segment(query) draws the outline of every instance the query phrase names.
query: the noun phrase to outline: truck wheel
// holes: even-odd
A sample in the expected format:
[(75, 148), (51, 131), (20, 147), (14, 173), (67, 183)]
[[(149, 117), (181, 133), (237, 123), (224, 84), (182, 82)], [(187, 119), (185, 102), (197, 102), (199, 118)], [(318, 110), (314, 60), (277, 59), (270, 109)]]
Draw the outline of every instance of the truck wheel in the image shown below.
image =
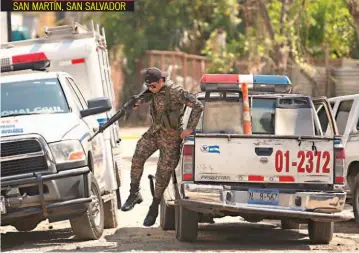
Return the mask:
[(71, 226), (73, 231), (77, 238), (82, 239), (90, 240), (94, 240), (99, 239), (102, 235), (104, 227), (104, 208), (102, 199), (100, 193), (100, 189), (96, 180), (93, 174), (91, 173), (91, 189), (90, 193), (92, 201), (89, 205), (88, 209), (82, 216), (70, 219)]
[(294, 221), (285, 219), (286, 220), (281, 220), (281, 228), (284, 229), (300, 229), (300, 224), (295, 222)]
[(329, 244), (332, 239), (334, 230), (334, 222), (319, 222), (310, 220), (308, 223), (308, 229), (310, 241), (315, 244)]
[(167, 205), (164, 199), (164, 197), (162, 197), (160, 205), (160, 226), (162, 229), (163, 230), (174, 230), (175, 228), (175, 208)]
[(185, 208), (180, 205), (176, 205), (175, 210), (175, 231), (177, 240), (181, 242), (188, 242), (195, 241), (197, 237), (198, 233), (198, 220), (199, 218), (198, 213), (192, 211)]
[(27, 220), (20, 221), (13, 224), (13, 225), (18, 231), (23, 232), (31, 231), (36, 228), (39, 223), (39, 221), (35, 219), (33, 220), (29, 219), (25, 219)]
[(108, 201), (104, 203), (104, 228), (116, 228), (118, 225), (117, 216), (118, 218), (117, 199), (115, 192), (112, 194), (112, 198)]
[(358, 223), (359, 225), (359, 174), (358, 174), (355, 179), (354, 183), (353, 192), (353, 201), (352, 199), (353, 205), (353, 212), (355, 217), (356, 223)]

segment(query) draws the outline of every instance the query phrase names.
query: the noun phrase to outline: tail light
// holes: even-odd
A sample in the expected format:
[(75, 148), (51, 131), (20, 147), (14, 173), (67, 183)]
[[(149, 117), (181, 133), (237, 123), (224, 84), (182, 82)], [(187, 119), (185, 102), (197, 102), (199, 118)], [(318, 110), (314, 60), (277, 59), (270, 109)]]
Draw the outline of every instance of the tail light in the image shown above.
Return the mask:
[(345, 176), (344, 172), (345, 164), (345, 152), (344, 148), (341, 144), (337, 144), (339, 145), (336, 145), (334, 151), (335, 149), (335, 184), (344, 184), (345, 182)]
[(183, 151), (182, 156), (183, 154), (182, 169), (183, 181), (192, 181), (193, 179), (193, 152), (194, 146), (192, 145), (184, 145), (183, 147)]

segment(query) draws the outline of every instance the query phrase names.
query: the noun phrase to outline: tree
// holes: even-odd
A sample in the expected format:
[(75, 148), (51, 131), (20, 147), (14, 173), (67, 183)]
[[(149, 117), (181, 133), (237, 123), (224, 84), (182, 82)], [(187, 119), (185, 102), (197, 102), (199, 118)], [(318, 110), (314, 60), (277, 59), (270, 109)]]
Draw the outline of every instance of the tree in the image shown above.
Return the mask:
[(352, 16), (353, 20), (353, 24), (349, 21), (350, 23), (354, 28), (356, 32), (358, 42), (359, 40), (359, 0), (349, 0), (349, 2), (347, 4), (348, 9)]

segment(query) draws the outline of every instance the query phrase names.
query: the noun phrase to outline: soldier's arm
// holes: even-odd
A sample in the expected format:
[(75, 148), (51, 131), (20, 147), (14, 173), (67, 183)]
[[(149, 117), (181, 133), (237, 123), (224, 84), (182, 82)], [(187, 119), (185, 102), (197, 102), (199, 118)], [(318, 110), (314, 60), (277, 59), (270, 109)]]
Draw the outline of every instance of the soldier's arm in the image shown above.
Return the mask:
[(197, 99), (196, 95), (185, 90), (181, 87), (176, 88), (176, 93), (178, 100), (179, 98), (180, 103), (184, 104), (192, 108), (192, 111), (189, 119), (187, 125), (187, 129), (192, 129), (193, 131), (196, 127), (199, 121), (201, 114), (203, 110), (203, 104)]

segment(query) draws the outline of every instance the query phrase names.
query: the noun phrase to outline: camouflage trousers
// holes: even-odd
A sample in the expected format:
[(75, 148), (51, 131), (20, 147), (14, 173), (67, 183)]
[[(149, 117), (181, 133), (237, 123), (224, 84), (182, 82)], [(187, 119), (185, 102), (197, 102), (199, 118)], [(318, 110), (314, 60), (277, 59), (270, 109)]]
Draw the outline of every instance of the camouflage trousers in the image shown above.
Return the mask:
[(143, 173), (145, 162), (153, 153), (159, 149), (160, 153), (155, 179), (155, 189), (154, 198), (161, 198), (168, 185), (173, 172), (177, 166), (180, 156), (180, 146), (182, 141), (179, 131), (173, 131), (159, 130), (154, 133), (147, 131), (137, 143), (134, 155), (132, 159), (131, 174), (131, 184), (139, 184)]

